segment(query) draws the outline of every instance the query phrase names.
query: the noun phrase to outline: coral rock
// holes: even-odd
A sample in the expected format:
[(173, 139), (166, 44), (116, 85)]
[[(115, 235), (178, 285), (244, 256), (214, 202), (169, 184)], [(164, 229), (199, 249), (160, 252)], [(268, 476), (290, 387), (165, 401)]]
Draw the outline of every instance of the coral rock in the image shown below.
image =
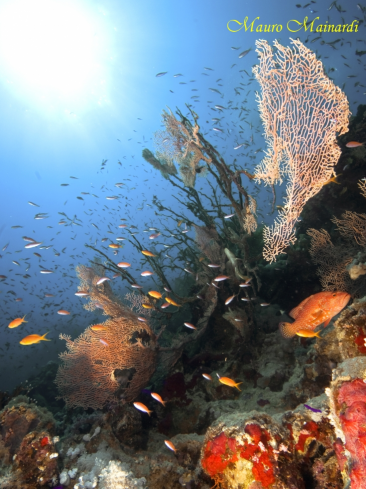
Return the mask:
[(364, 487), (364, 481), (366, 476), (366, 385), (363, 380), (366, 376), (366, 357), (357, 357), (345, 361), (333, 371), (333, 379), (331, 387), (326, 391), (330, 399), (331, 411), (331, 420), (335, 427), (338, 437), (336, 449), (338, 460), (342, 470), (342, 474), (345, 484), (351, 482), (352, 489), (360, 489)]
[[(31, 487), (39, 487), (48, 486), (53, 481), (57, 480), (58, 475), (57, 462), (58, 455), (55, 449), (50, 436), (48, 432), (31, 432), (24, 437), (16, 457), (16, 462), (17, 470), (22, 473), (16, 479), (25, 481), (21, 486), (22, 488)], [(46, 439), (49, 441), (45, 444)]]
[(215, 483), (229, 489), (255, 489), (259, 488), (280, 489), (306, 489), (308, 482), (316, 489), (341, 489), (343, 485), (337, 458), (333, 445), (335, 438), (334, 431), (325, 414), (314, 413), (303, 408), (295, 412), (288, 412), (276, 417), (276, 421), (269, 416), (255, 412), (234, 414), (219, 418), (207, 432), (201, 455), (201, 464), (205, 472), (214, 479)]

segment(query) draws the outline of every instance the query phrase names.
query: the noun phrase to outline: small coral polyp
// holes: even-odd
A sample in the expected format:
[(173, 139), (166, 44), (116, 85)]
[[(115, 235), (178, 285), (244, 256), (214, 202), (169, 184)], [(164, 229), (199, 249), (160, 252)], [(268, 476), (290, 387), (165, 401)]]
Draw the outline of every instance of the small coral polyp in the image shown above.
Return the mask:
[(212, 440), (209, 440), (206, 445), (201, 463), (206, 472), (217, 482), (222, 479), (222, 475), (227, 469), (231, 469), (233, 464), (237, 464), (241, 467), (240, 458), (250, 462), (252, 474), (252, 481), (256, 481), (261, 482), (262, 486), (267, 488), (275, 482), (275, 478), (273, 464), (273, 449), (269, 443), (271, 436), (267, 431), (262, 429), (259, 425), (252, 423), (245, 426), (245, 433), (249, 436), (250, 440), (245, 439), (243, 444), (238, 443), (236, 439), (228, 436), (223, 432)]

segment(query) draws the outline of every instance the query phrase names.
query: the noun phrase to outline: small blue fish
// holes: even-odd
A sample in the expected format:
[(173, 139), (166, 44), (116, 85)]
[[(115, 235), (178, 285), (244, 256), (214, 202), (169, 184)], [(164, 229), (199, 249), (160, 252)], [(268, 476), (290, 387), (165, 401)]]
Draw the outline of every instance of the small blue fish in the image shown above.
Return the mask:
[(305, 407), (310, 410), (316, 413), (321, 413), (322, 411), (318, 409), (314, 408), (313, 408), (310, 406), (306, 404), (304, 404)]
[(160, 77), (165, 75), (166, 74), (168, 73), (166, 72), (161, 72), (157, 74), (156, 77)]
[(239, 54), (238, 58), (239, 56), (239, 60), (240, 59), (246, 56), (251, 50), (251, 48), (248, 49)]

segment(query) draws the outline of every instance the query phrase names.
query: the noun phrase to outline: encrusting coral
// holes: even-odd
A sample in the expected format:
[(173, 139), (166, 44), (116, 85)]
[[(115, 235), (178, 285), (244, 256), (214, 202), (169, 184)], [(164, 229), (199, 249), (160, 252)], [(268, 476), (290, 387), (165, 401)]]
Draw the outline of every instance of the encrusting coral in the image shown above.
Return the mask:
[(319, 489), (342, 489), (342, 483), (336, 457), (332, 445), (332, 438), (333, 429), (325, 413), (316, 417), (311, 412), (303, 408), (293, 413), (289, 412), (275, 418), (253, 411), (249, 413), (238, 413), (220, 417), (207, 432), (202, 451), (201, 464), (206, 473), (213, 477), (217, 485), (230, 489), (254, 489), (258, 487), (272, 489), (305, 489), (307, 478), (313, 481), (312, 487)]

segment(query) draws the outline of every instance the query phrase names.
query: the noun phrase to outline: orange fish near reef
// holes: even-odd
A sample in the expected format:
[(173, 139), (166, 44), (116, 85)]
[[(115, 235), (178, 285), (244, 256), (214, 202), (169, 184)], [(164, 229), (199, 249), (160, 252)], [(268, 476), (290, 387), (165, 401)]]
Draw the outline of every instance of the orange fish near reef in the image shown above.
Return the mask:
[(25, 320), (25, 316), (22, 318), (17, 318), (10, 322), (11, 323), (7, 326), (10, 328), (15, 328), (22, 324), (24, 322), (28, 322), (26, 321)]
[(101, 324), (91, 325), (91, 330), (96, 332), (101, 331), (105, 331), (109, 329), (105, 326)]
[(165, 297), (166, 302), (168, 302), (168, 303), (177, 307), (181, 307), (182, 306), (177, 303), (172, 299), (168, 297)]
[(314, 337), (321, 338), (319, 334), (319, 332), (316, 332), (311, 330), (305, 329), (301, 329), (296, 332), (296, 335), (307, 338), (312, 338)]
[(140, 402), (136, 402), (132, 404), (134, 405), (134, 407), (139, 410), (146, 413), (150, 416), (153, 411), (149, 410), (147, 407), (147, 406)]
[(177, 451), (177, 450), (172, 442), (168, 440), (165, 440), (164, 442), (167, 447), (171, 450), (175, 452)]
[(239, 387), (238, 387), (242, 382), (237, 383), (233, 380), (227, 377), (219, 377), (219, 382), (223, 384), (228, 386), (237, 388), (240, 391)]
[(27, 336), (20, 341), (20, 344), (25, 345), (31, 345), (36, 344), (43, 340), (44, 341), (52, 341), (44, 337), (48, 334), (48, 332), (41, 336), (37, 334), (32, 334)]
[(155, 400), (159, 402), (165, 407), (165, 402), (167, 401), (163, 401), (160, 395), (156, 393), (151, 393), (151, 395)]
[(282, 335), (286, 338), (293, 338), (299, 331), (307, 330), (314, 331), (316, 327), (323, 323), (325, 328), (329, 324), (330, 320), (342, 310), (347, 304), (350, 298), (350, 294), (338, 291), (339, 292), (322, 292), (312, 295), (304, 300), (296, 307), (290, 311), (289, 315), (296, 320), (294, 323), (289, 323), (283, 322), (279, 324), (279, 328)]
[(351, 141), (346, 144), (346, 147), (351, 148), (359, 147), (363, 145), (365, 143), (362, 143), (354, 141)]

